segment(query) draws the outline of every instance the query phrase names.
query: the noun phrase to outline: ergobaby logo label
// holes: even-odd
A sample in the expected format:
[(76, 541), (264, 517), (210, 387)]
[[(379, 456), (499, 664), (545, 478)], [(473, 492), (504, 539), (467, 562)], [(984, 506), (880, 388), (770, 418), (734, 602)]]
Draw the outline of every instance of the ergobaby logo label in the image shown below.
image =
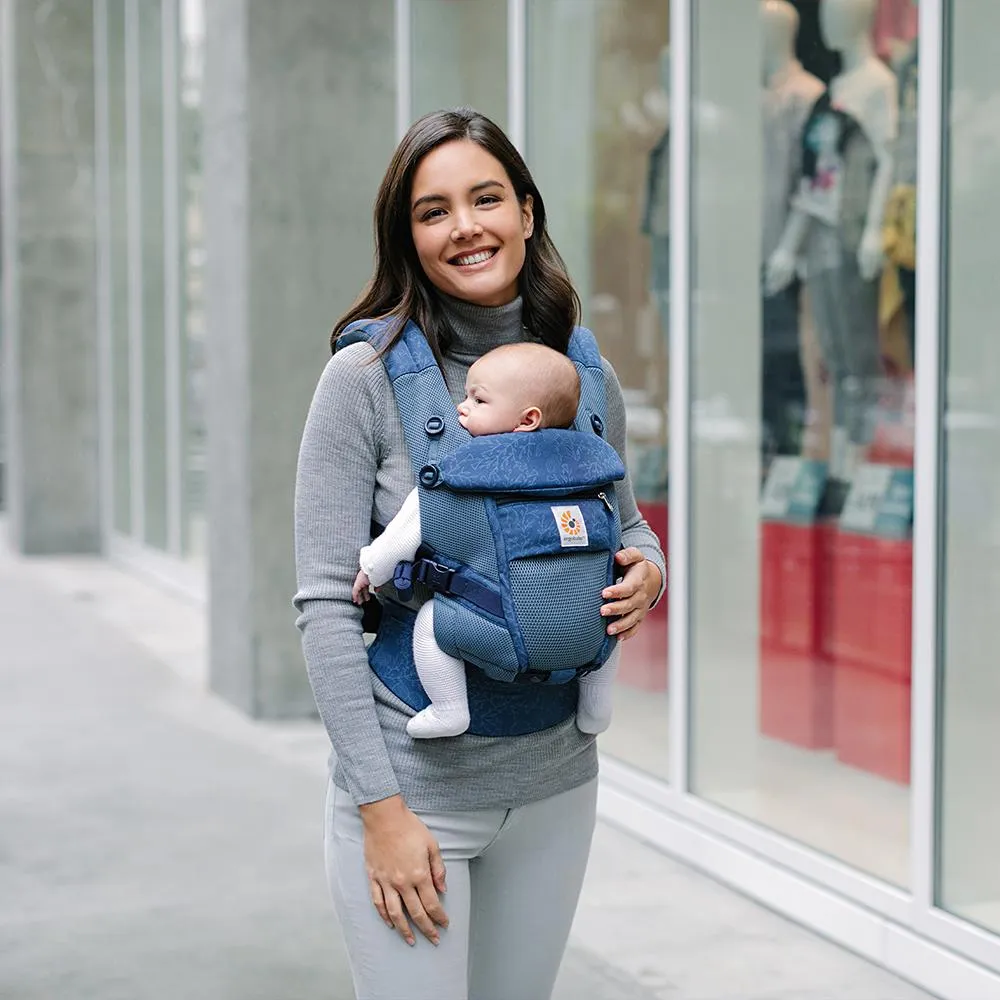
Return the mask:
[(588, 543), (587, 527), (580, 508), (575, 506), (552, 506), (551, 508), (559, 534), (561, 547), (586, 547)]

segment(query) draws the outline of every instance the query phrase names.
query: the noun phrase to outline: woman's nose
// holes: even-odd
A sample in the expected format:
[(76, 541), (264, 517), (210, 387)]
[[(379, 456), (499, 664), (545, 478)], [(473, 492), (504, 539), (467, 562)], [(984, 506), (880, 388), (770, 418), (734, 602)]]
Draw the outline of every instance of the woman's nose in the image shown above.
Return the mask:
[(452, 235), (453, 240), (467, 239), (483, 234), (482, 226), (476, 221), (471, 212), (467, 211), (465, 212), (458, 212), (455, 217), (455, 226)]

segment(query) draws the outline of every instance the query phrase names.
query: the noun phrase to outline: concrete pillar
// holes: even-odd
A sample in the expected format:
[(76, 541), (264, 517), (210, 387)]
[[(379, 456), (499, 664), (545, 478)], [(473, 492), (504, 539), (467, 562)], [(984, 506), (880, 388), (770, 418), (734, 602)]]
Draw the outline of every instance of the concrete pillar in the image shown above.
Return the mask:
[(3, 0), (0, 30), (2, 49), (2, 172), (3, 266), (2, 363), (8, 526), (12, 547), (23, 553), (96, 552), (101, 546), (98, 445), (98, 389), (95, 254), (93, 9), (90, 0)]
[(314, 711), (290, 602), (295, 589), (293, 554), (293, 489), (299, 439), (310, 399), (328, 353), (328, 336), (334, 320), (357, 296), (372, 268), (371, 205), (394, 144), (394, 6), (392, 0), (352, 3), (306, 0), (283, 4), (236, 0), (212, 0), (207, 4), (204, 109), (204, 184), (208, 393), (208, 503), (210, 530), (210, 678), (213, 689), (255, 717), (297, 716)]

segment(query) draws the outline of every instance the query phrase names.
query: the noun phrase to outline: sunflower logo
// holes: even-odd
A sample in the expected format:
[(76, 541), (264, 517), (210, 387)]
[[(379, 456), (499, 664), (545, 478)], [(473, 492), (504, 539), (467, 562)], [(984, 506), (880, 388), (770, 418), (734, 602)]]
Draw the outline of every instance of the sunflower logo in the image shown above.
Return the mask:
[(564, 510), (560, 517), (560, 526), (561, 530), (565, 535), (573, 537), (580, 535), (581, 531), (580, 521), (571, 510)]

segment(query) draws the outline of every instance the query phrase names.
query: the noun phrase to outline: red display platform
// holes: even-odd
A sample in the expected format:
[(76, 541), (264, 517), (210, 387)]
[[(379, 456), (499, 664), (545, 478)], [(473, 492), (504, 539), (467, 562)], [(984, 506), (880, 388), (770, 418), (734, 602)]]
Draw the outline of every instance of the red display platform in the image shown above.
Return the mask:
[(911, 688), (910, 682), (839, 662), (835, 671), (835, 741), (837, 758), (847, 764), (902, 784), (908, 784), (910, 779), (911, 728), (910, 724)]
[(799, 525), (775, 521), (761, 524), (761, 600), (759, 728), (764, 735), (813, 750), (833, 746), (833, 679), (831, 663), (822, 646), (828, 631), (829, 601), (827, 557), (832, 529), (827, 524)]
[[(618, 681), (629, 686), (652, 692), (662, 692), (668, 689), (668, 600), (665, 592), (658, 605), (651, 611), (634, 637), (621, 645), (622, 650), (618, 676)], [(668, 506), (664, 503), (638, 502), (637, 506), (649, 525), (659, 538), (664, 554), (668, 554)]]
[(831, 652), (837, 662), (859, 666), (901, 681), (909, 682), (911, 666), (912, 542), (838, 532), (832, 557), (833, 605)]
[(909, 781), (912, 590), (912, 542), (839, 532), (832, 553), (832, 606), (830, 646), (834, 661), (834, 741), (838, 760), (904, 784)]

